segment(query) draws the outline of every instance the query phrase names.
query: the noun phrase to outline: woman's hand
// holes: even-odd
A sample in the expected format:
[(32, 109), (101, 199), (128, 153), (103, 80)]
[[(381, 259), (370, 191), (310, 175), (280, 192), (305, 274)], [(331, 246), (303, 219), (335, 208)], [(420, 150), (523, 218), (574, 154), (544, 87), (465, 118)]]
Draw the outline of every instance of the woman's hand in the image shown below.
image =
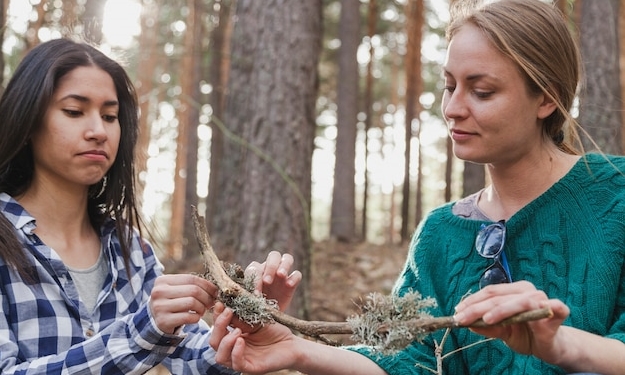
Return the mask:
[(290, 272), (294, 262), (293, 257), (289, 254), (281, 254), (276, 251), (271, 251), (266, 258), (265, 262), (261, 263), (254, 261), (245, 270), (246, 275), (254, 274), (256, 284), (256, 291), (264, 294), (266, 298), (276, 300), (281, 311), (285, 311), (289, 306), (298, 285), (302, 278), (301, 272), (297, 270)]
[(149, 307), (157, 326), (162, 332), (171, 334), (175, 333), (178, 328), (185, 324), (191, 324), (196, 323), (200, 320), (207, 310), (213, 306), (215, 301), (214, 297), (217, 293), (217, 287), (207, 280), (195, 275), (187, 274), (170, 274), (160, 276), (156, 279), (150, 298)]
[(548, 298), (544, 292), (536, 289), (533, 284), (526, 281), (520, 281), (516, 283), (489, 285), (478, 292), (467, 297), (457, 305), (455, 319), (461, 324), (469, 324), (481, 318), (486, 324), (494, 324), (514, 315), (531, 310), (549, 307), (554, 313), (552, 317), (535, 321), (504, 326), (495, 326), (483, 328), (472, 328), (473, 331), (484, 336), (502, 339), (511, 349), (523, 354), (533, 355), (549, 363), (556, 363), (566, 349), (566, 344), (562, 330), (562, 323), (570, 314), (569, 308), (561, 301)]
[(244, 333), (238, 328), (232, 329), (228, 327), (236, 318), (231, 310), (226, 308), (222, 303), (217, 302), (213, 310), (214, 325), (210, 336), (209, 343), (216, 352), (215, 358), (216, 362), (241, 372), (252, 374), (262, 374), (269, 372), (292, 367), (296, 360), (294, 346), (295, 337), (288, 328), (278, 323), (266, 325), (253, 333)]

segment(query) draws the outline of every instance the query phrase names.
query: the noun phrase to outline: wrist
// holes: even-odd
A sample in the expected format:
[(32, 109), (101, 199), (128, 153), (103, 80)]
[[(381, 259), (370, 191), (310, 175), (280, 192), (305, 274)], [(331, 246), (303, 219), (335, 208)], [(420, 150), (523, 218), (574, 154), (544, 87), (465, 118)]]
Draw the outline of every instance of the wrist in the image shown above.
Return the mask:
[(314, 344), (309, 340), (307, 340), (299, 336), (294, 335), (293, 343), (294, 361), (291, 369), (304, 373), (308, 373), (312, 369), (315, 362), (319, 360), (317, 356), (316, 348), (312, 347)]
[(549, 363), (553, 364), (566, 370), (571, 369), (571, 363), (575, 363), (580, 361), (580, 355), (584, 353), (579, 352), (576, 336), (570, 332), (570, 327), (561, 326), (558, 330), (553, 342), (552, 349), (546, 357), (540, 359), (542, 359)]

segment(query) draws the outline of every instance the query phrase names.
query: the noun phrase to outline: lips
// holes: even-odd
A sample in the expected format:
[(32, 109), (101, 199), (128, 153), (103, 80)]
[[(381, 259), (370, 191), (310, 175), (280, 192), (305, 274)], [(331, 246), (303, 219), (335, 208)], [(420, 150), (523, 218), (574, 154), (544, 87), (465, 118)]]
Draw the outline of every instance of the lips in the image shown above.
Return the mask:
[(102, 158), (109, 159), (108, 154), (106, 151), (100, 150), (90, 150), (80, 153), (79, 155), (87, 156), (89, 157)]
[(465, 131), (458, 129), (451, 129), (450, 131), (452, 139), (456, 141), (459, 141), (466, 140), (472, 137), (477, 135), (477, 133), (476, 133)]

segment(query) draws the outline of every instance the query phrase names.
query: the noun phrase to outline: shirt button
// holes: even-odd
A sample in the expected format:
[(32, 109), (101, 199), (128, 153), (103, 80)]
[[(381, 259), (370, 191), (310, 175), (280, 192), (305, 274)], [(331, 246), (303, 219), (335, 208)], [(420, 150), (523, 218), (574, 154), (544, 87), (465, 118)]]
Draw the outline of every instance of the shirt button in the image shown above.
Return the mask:
[(88, 337), (92, 337), (94, 335), (94, 331), (91, 329), (87, 329), (85, 333), (85, 336)]

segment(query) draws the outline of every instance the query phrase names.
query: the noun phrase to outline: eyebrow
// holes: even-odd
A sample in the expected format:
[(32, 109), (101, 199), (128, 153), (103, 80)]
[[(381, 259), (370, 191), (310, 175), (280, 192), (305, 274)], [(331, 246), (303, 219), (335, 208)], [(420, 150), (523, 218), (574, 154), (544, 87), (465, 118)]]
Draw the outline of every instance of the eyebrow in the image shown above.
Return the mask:
[[(464, 80), (470, 82), (474, 82), (482, 79), (487, 78), (494, 81), (500, 81), (502, 80), (498, 77), (488, 73), (475, 73), (467, 75), (464, 79)], [(443, 69), (443, 75), (446, 76), (454, 77), (452, 73), (448, 71), (444, 66)]]
[[(60, 101), (63, 101), (67, 99), (73, 99), (82, 102), (88, 102), (91, 100), (90, 99), (84, 96), (75, 94), (70, 94), (61, 98)], [(119, 106), (119, 102), (116, 100), (109, 100), (104, 102), (104, 106), (107, 107)]]

